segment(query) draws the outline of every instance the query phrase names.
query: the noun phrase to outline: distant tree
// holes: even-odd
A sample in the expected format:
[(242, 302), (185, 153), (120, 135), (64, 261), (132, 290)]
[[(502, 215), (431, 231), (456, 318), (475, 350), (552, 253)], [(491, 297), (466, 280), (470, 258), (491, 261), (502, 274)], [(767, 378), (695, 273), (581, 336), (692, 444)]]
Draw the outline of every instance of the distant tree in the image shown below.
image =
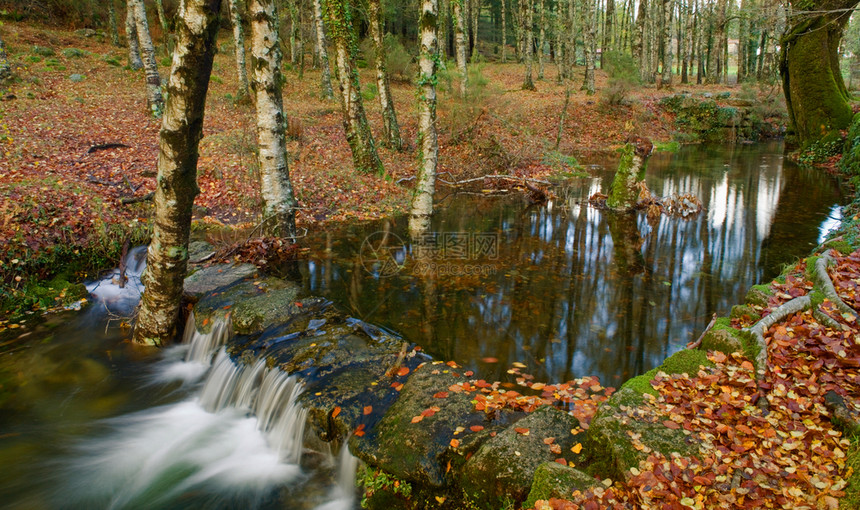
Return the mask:
[(336, 53), (336, 74), (340, 88), (344, 130), (352, 152), (353, 162), (356, 169), (363, 172), (385, 173), (376, 149), (375, 142), (368, 124), (362, 100), (359, 80), (356, 63), (356, 41), (349, 4), (349, 0), (327, 0), (324, 6), (325, 20), (330, 30)]
[(109, 26), (111, 37), (112, 44), (117, 47), (121, 46), (120, 45), (117, 16), (115, 6), (113, 0), (108, 0), (108, 14)]
[(143, 62), (140, 53), (140, 48), (137, 35), (137, 26), (134, 14), (133, 0), (127, 0), (126, 4), (127, 6), (125, 24), (126, 37), (129, 49), (128, 66), (135, 71), (143, 68)]
[(673, 60), (672, 37), (672, 26), (674, 6), (672, 0), (662, 0), (662, 11), (661, 22), (662, 34), (660, 39), (662, 47), (662, 67), (661, 86), (666, 87), (670, 87), (672, 83), (672, 70)]
[(584, 81), (581, 90), (585, 90), (588, 95), (593, 95), (595, 92), (595, 57), (594, 59), (596, 45), (595, 24), (594, 7), (589, 0), (583, 2), (582, 14), (584, 37), (585, 70)]
[(386, 68), (386, 51), (382, 26), (381, 0), (367, 0), (368, 12), (369, 30), (374, 51), (378, 94), (382, 109), (384, 133), (384, 143), (391, 148), (400, 151), (403, 145), (389, 82), (389, 78)]
[(501, 59), (502, 63), (505, 63), (507, 58), (507, 35), (506, 24), (507, 10), (506, 5), (509, 0), (500, 0), (501, 16)]
[(321, 0), (313, 0), (314, 22), (317, 38), (316, 36), (317, 49), (320, 61), (321, 73), (321, 86), (322, 94), (325, 99), (333, 99), (333, 91), (331, 81), (330, 67), (327, 49), (327, 39), (325, 34), (324, 25), (322, 14)]
[(0, 83), (1, 83), (10, 78), (12, 74), (5, 45), (1, 36), (0, 39)]
[(164, 108), (164, 102), (161, 93), (161, 82), (153, 45), (148, 26), (143, 0), (129, 0), (129, 6), (133, 12), (136, 25), (137, 37), (140, 47), (145, 72), (147, 91), (147, 104), (149, 112), (157, 117), (161, 116)]
[(243, 25), (243, 18), (239, 3), (239, 0), (229, 0), (229, 6), (231, 22), (233, 26), (233, 32), (235, 48), (235, 55), (237, 67), (238, 84), (237, 101), (243, 101), (248, 97), (249, 89), (249, 85), (245, 60), (245, 41)]
[(422, 9), (419, 21), (420, 38), (419, 75), (418, 79), (419, 95), (419, 137), (421, 160), (411, 206), (409, 226), (410, 232), (414, 234), (426, 231), (433, 211), (433, 198), (435, 191), (435, 183), (438, 161), (438, 146), (436, 126), (436, 94), (435, 85), (436, 81), (437, 24), (438, 0), (422, 0)]
[(162, 31), (162, 35), (165, 54), (169, 56), (172, 52), (172, 35), (170, 32), (168, 21), (164, 11), (163, 0), (156, 0), (156, 8), (159, 21)]
[(168, 97), (159, 138), (158, 175), (154, 198), (153, 233), (147, 253), (147, 268), (143, 278), (145, 288), (135, 326), (133, 338), (137, 344), (165, 345), (175, 337), (184, 279), (187, 272), (188, 250), (193, 200), (198, 192), (197, 181), (198, 146), (202, 135), (205, 102), (216, 46), (221, 0), (182, 0), (177, 28), (178, 48), (168, 82)]
[(524, 80), (522, 87), (523, 90), (535, 90), (535, 86), (532, 78), (534, 37), (533, 30), (533, 7), (532, 0), (520, 0), (521, 4), (521, 19), (523, 24), (521, 28), (525, 38), (524, 43), (524, 59), (526, 66), (526, 70)]
[(283, 110), (281, 83), (281, 55), (276, 0), (249, 0), (249, 12), (251, 21), (253, 86), (254, 102), (256, 109), (256, 126), (261, 184), (261, 193), (263, 200), (264, 231), (278, 236), (296, 238), (295, 211), (296, 203), (289, 174), (285, 133), (286, 117)]
[(455, 24), (455, 47), (457, 67), (460, 74), (460, 96), (465, 97), (467, 92), (468, 84), (467, 62), (466, 49), (465, 19), (463, 4), (464, 0), (451, 0)]

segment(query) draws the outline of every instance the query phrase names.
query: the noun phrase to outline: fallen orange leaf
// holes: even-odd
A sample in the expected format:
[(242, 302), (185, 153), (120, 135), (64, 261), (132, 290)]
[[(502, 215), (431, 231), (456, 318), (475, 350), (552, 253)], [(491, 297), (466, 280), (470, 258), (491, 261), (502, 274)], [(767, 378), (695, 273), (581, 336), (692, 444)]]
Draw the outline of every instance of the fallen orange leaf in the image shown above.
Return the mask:
[(365, 406), (363, 409), (363, 413), (364, 415), (368, 415), (372, 413), (372, 406)]
[(332, 412), (332, 418), (334, 418), (338, 416), (339, 415), (341, 411), (341, 407), (336, 405)]

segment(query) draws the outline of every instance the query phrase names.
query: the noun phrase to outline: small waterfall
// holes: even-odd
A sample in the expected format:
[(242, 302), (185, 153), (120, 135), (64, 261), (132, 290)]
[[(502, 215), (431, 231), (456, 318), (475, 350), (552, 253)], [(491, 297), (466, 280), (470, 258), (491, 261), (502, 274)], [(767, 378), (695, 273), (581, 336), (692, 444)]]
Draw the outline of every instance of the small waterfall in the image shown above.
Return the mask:
[(197, 362), (204, 363), (208, 366), (211, 360), (212, 354), (221, 346), (225, 344), (233, 336), (232, 327), (232, 323), (228, 320), (216, 319), (213, 324), (209, 333), (200, 333), (196, 328), (196, 322), (193, 312), (191, 312), (186, 323), (183, 339), (181, 343), (189, 345), (185, 360), (189, 362)]
[(358, 459), (349, 452), (348, 439), (345, 440), (337, 457), (336, 464), (336, 483), (332, 495), (333, 499), (323, 504), (316, 507), (315, 510), (351, 510), (355, 508), (356, 498), (356, 489), (355, 482), (358, 465)]
[(301, 382), (294, 376), (290, 376), (276, 368), (267, 368), (265, 359), (261, 359), (252, 365), (238, 365), (232, 361), (223, 348), (218, 353), (211, 372), (200, 394), (200, 405), (209, 412), (216, 412), (228, 408), (236, 408), (253, 413), (257, 419), (257, 427), (267, 438), (269, 445), (278, 452), (281, 459), (286, 462), (298, 463), (301, 458), (307, 410), (303, 409), (297, 401), (303, 389)]
[(120, 286), (120, 268), (115, 269), (99, 280), (85, 285), (90, 294), (112, 312), (117, 313), (130, 313), (137, 304), (144, 289), (141, 279), (142, 274), (146, 266), (146, 254), (147, 246), (138, 246), (129, 250), (124, 261), (126, 282)]

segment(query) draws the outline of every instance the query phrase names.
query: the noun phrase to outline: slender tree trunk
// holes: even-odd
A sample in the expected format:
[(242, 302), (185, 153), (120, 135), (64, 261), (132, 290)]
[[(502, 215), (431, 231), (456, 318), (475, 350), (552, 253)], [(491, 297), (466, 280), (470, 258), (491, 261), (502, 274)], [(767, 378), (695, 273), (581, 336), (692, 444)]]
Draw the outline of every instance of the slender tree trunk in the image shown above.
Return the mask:
[(640, 69), (640, 77), (642, 81), (646, 81), (647, 58), (644, 45), (646, 37), (645, 32), (645, 27), (647, 8), (647, 0), (639, 0), (638, 12), (635, 25), (635, 36), (633, 42), (633, 55)]
[(327, 50), (327, 39), (325, 34), (324, 25), (322, 14), (321, 0), (313, 0), (314, 17), (321, 71), (321, 86), (322, 94), (325, 99), (333, 99), (334, 95), (331, 80), (330, 68)]
[(661, 40), (663, 45), (662, 52), (662, 68), (661, 87), (671, 87), (672, 83), (672, 70), (673, 60), (672, 35), (673, 13), (674, 7), (671, 0), (663, 0), (662, 4), (663, 8), (663, 27)]
[(508, 0), (500, 0), (501, 8), (501, 38), (502, 42), (501, 55), (502, 63), (506, 63), (507, 54), (506, 56), (507, 46), (506, 42), (507, 40), (506, 23), (507, 11), (507, 7), (506, 7)]
[(299, 56), (298, 47), (299, 31), (298, 12), (296, 4), (297, 0), (288, 0), (288, 10), (290, 17), (290, 29), (289, 33), (290, 53), (290, 63), (295, 66), (298, 62)]
[(747, 67), (747, 57), (750, 23), (748, 13), (748, 0), (742, 0), (739, 14), (740, 18), (739, 25), (738, 50), (738, 63), (737, 80), (739, 84), (746, 79), (748, 74)]
[(327, 0), (324, 5), (325, 11), (325, 20), (330, 30), (336, 53), (336, 74), (340, 87), (344, 129), (352, 153), (355, 169), (361, 172), (374, 172), (380, 175), (384, 175), (384, 168), (379, 158), (374, 140), (366, 118), (361, 95), (358, 73), (355, 61), (357, 50), (348, 0)]
[(202, 136), (205, 100), (216, 46), (220, 0), (184, 0), (177, 28), (179, 50), (174, 59), (168, 86), (168, 99), (159, 139), (158, 176), (154, 198), (153, 233), (147, 254), (147, 268), (142, 280), (145, 286), (134, 332), (134, 341), (141, 344), (164, 345), (170, 342), (175, 336), (184, 279), (187, 271), (188, 249), (193, 201), (198, 191), (196, 179), (198, 156), (198, 143)]
[(420, 39), (419, 74), (418, 82), (420, 95), (418, 128), (421, 151), (421, 160), (411, 206), (409, 226), (410, 232), (414, 235), (427, 230), (433, 210), (433, 198), (435, 191), (435, 183), (438, 161), (438, 147), (436, 127), (436, 61), (435, 57), (437, 41), (437, 0), (422, 0), (422, 11), (419, 20)]
[(129, 51), (128, 64), (131, 69), (138, 70), (143, 68), (143, 62), (141, 58), (140, 49), (138, 38), (133, 3), (137, 0), (127, 0), (127, 6), (125, 24), (125, 28)]
[(577, 61), (577, 47), (576, 34), (577, 30), (576, 11), (576, 0), (568, 0), (567, 3), (567, 40), (567, 52), (566, 50), (567, 60), (568, 78), (572, 80), (573, 78), (573, 74)]
[(689, 73), (692, 73), (692, 56), (693, 56), (695, 40), (693, 19), (694, 21), (693, 12), (695, 9), (695, 0), (687, 0), (686, 4), (685, 19), (686, 24), (684, 41), (683, 62), (681, 82), (685, 84), (689, 83)]
[(537, 55), (538, 53), (538, 79), (542, 80), (544, 77), (544, 48), (546, 41), (546, 27), (545, 4), (545, 0), (539, 0), (539, 33)]
[(1, 37), (0, 40), (0, 83), (2, 83), (8, 79), (12, 76), (11, 67), (9, 62), (6, 47)]
[(791, 26), (780, 42), (780, 68), (791, 128), (797, 136), (800, 143), (805, 144), (819, 139), (828, 134), (848, 127), (852, 119), (850, 97), (845, 86), (839, 66), (839, 47), (844, 29), (850, 17), (850, 10), (858, 4), (858, 0), (819, 0), (812, 5), (802, 4), (804, 9), (822, 12), (792, 17)]
[(465, 97), (467, 92), (468, 82), (468, 78), (466, 58), (465, 23), (463, 8), (463, 2), (467, 0), (451, 0), (456, 24), (455, 29), (455, 45), (457, 66), (460, 74), (460, 96)]
[(113, 0), (108, 0), (109, 22), (110, 31), (112, 44), (117, 47), (120, 47), (120, 42), (118, 28), (118, 23), (116, 10), (115, 5)]
[(437, 42), (437, 47), (443, 62), (445, 61), (448, 55), (449, 51), (448, 39), (449, 35), (449, 30), (450, 12), (448, 0), (439, 0), (439, 20), (437, 24), (438, 33)]
[(239, 7), (239, 0), (229, 0), (229, 7), (231, 20), (233, 27), (233, 33), (235, 45), (235, 55), (237, 67), (238, 84), (237, 101), (243, 101), (248, 97), (249, 89), (249, 85), (245, 61), (245, 41), (244, 32), (242, 24), (242, 16)]
[(471, 20), (472, 30), (471, 28), (472, 40), (470, 58), (475, 58), (475, 54), (478, 53), (478, 36), (479, 18), (481, 7), (481, 0), (471, 0)]
[(600, 63), (601, 69), (605, 67), (605, 62), (604, 58), (608, 51), (613, 51), (616, 49), (615, 42), (614, 26), (615, 8), (615, 0), (606, 0), (605, 22)]
[(714, 15), (713, 44), (708, 56), (707, 81), (710, 84), (715, 84), (720, 82), (722, 68), (721, 70), (722, 43), (725, 31), (727, 0), (718, 0)]
[(564, 0), (556, 0), (554, 29), (555, 41), (555, 50), (554, 59), (557, 69), (557, 84), (561, 85), (567, 76), (565, 63), (564, 36)]
[(534, 37), (533, 30), (533, 7), (532, 0), (520, 0), (523, 11), (521, 17), (523, 20), (523, 26), (520, 28), (524, 35), (524, 49), (525, 51), (524, 58), (526, 66), (526, 72), (522, 88), (524, 90), (536, 90), (532, 78), (533, 56), (533, 41)]
[(169, 29), (168, 24), (163, 5), (163, 0), (156, 0), (157, 13), (162, 31), (162, 35), (165, 54), (169, 56), (172, 52), (172, 44), (171, 40), (172, 38)]
[(156, 117), (160, 117), (164, 108), (164, 102), (161, 93), (161, 82), (153, 45), (150, 35), (143, 0), (129, 0), (129, 4), (133, 10), (136, 23), (137, 34), (146, 76), (148, 110)]
[(594, 7), (589, 0), (584, 0), (582, 7), (582, 13), (583, 21), (582, 25), (584, 33), (585, 73), (583, 85), (580, 90), (585, 90), (588, 96), (595, 94), (595, 60), (594, 56), (596, 43), (595, 30)]
[(391, 92), (386, 66), (386, 52), (383, 37), (380, 0), (368, 0), (367, 4), (368, 8), (369, 30), (374, 49), (376, 60), (376, 75), (378, 94), (382, 109), (385, 144), (398, 151), (402, 149), (402, 141)]
[(289, 174), (285, 129), (286, 121), (282, 98), (281, 54), (276, 0), (250, 0), (248, 5), (251, 22), (251, 61), (253, 72), (253, 89), (256, 111), (256, 128), (263, 208), (265, 232), (282, 237), (296, 238), (295, 211), (296, 203)]

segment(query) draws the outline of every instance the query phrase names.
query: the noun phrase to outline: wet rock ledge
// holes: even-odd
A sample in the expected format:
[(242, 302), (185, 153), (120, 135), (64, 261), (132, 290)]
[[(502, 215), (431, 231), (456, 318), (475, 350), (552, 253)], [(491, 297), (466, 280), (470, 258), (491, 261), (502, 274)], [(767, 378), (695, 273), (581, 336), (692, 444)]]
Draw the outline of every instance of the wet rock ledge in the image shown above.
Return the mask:
[(234, 362), (249, 364), (264, 356), (268, 365), (302, 378), (306, 387), (299, 400), (308, 413), (306, 441), (345, 443), (364, 464), (358, 475), (369, 508), (474, 508), (479, 509), (528, 508), (538, 499), (569, 496), (575, 490), (583, 491), (625, 478), (651, 451), (695, 455), (697, 448), (686, 431), (642, 418), (636, 409), (655, 393), (649, 382), (658, 372), (695, 374), (711, 365), (703, 351), (684, 350), (666, 360), (661, 367), (625, 383), (613, 396), (601, 405), (590, 424), (580, 422), (557, 395), (570, 385), (545, 386), (542, 395), (524, 395), (499, 388), (451, 362), (433, 360), (414, 345), (388, 331), (340, 313), (331, 303), (321, 298), (304, 296), (296, 283), (260, 274), (253, 265), (213, 265), (195, 270), (185, 281), (185, 297), (193, 306), (196, 328), (205, 334), (219, 318), (229, 320), (236, 335), (226, 347)]

